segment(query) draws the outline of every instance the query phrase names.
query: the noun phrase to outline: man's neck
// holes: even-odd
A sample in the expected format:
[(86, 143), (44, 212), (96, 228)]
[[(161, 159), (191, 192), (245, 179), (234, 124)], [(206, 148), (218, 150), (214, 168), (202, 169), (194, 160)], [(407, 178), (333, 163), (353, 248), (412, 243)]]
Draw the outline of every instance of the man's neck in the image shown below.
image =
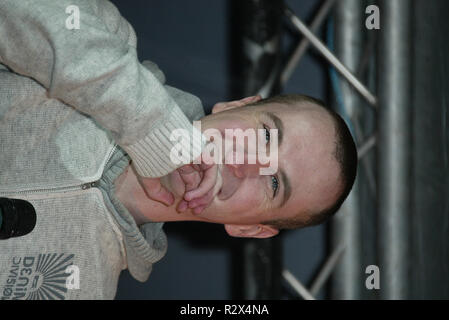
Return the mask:
[(175, 199), (175, 204), (169, 207), (148, 198), (143, 188), (139, 182), (135, 171), (130, 164), (128, 165), (123, 172), (115, 181), (115, 195), (119, 201), (123, 204), (134, 218), (138, 226), (147, 222), (162, 222), (173, 221), (200, 220), (192, 216), (189, 212), (179, 213), (176, 210), (176, 206), (180, 199)]

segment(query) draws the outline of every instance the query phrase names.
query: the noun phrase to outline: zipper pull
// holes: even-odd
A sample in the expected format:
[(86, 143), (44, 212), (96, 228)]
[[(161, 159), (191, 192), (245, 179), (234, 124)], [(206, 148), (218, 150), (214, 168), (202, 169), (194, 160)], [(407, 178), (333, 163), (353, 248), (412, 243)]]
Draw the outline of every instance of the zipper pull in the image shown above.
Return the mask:
[(97, 185), (98, 181), (94, 181), (96, 182), (91, 182), (84, 184), (81, 186), (82, 190), (86, 190), (91, 188), (92, 187), (97, 187)]

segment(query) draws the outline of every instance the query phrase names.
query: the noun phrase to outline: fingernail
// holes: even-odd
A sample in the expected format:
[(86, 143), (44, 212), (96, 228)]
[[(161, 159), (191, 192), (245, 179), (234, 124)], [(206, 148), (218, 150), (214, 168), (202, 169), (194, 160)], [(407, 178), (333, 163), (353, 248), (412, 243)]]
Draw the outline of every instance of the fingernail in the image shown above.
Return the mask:
[(191, 193), (189, 192), (185, 194), (184, 199), (187, 201), (193, 200), (191, 199), (193, 198)]
[(179, 204), (178, 208), (178, 212), (183, 212), (187, 209), (188, 205), (187, 207), (187, 202), (183, 201)]
[(173, 205), (174, 201), (174, 198), (173, 197), (169, 197), (171, 198), (169, 199), (164, 203), (168, 206), (169, 206)]
[(188, 205), (189, 208), (193, 209), (197, 207), (199, 205), (195, 202), (189, 202)]

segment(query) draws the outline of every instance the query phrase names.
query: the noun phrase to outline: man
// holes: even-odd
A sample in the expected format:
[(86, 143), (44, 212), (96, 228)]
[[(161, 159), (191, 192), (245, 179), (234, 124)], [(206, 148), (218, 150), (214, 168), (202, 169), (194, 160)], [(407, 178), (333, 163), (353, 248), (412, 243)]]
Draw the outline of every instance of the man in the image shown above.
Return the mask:
[[(355, 169), (344, 171), (348, 155), (354, 155), (352, 145), (340, 143), (349, 135), (343, 124), (312, 100), (300, 99), (258, 102), (256, 97), (216, 105), (213, 114), (205, 118), (198, 98), (163, 84), (166, 80), (157, 66), (149, 62), (142, 64), (137, 61), (135, 33), (113, 5), (105, 1), (22, 1), (0, 2), (0, 138), (0, 196), (25, 199), (32, 203), (37, 213), (36, 227), (29, 235), (0, 242), (0, 296), (5, 299), (110, 299), (114, 297), (120, 272), (127, 268), (138, 281), (146, 281), (152, 269), (152, 265), (164, 256), (167, 246), (162, 226), (164, 221), (199, 220), (224, 224), (228, 233), (234, 236), (267, 237), (275, 235), (281, 228), (302, 226), (318, 221), (338, 206), (350, 190)], [(279, 171), (266, 177), (255, 174), (261, 164), (179, 165), (170, 160), (170, 152), (180, 142), (169, 139), (172, 131), (179, 128), (196, 135), (190, 121), (202, 119), (202, 131), (211, 128), (277, 128), (279, 132)], [(66, 7), (76, 4), (80, 11), (80, 30), (66, 29)], [(183, 146), (192, 160), (199, 157), (202, 145), (188, 138)]]
[[(192, 210), (180, 213), (175, 207), (166, 207), (147, 198), (143, 189), (139, 184), (135, 173), (129, 166), (116, 182), (117, 196), (139, 222), (152, 221), (169, 221), (192, 220), (225, 224), (225, 229), (231, 236), (264, 238), (276, 235), (280, 229), (291, 229), (321, 223), (338, 209), (348, 194), (354, 181), (357, 157), (355, 147), (348, 129), (341, 118), (326, 109), (316, 100), (301, 95), (284, 95), (256, 102), (261, 98), (251, 97), (239, 101), (217, 104), (213, 109), (212, 114), (201, 119), (201, 127), (204, 132), (211, 127), (223, 133), (225, 129), (234, 128), (245, 129), (273, 128), (279, 130), (279, 167), (275, 175), (263, 175), (259, 173), (261, 163), (249, 164), (247, 160), (242, 164), (222, 162), (219, 166), (219, 178), (215, 188), (215, 197), (200, 214)], [(176, 202), (183, 201), (185, 193), (185, 183), (177, 170), (162, 179), (164, 183), (176, 196)], [(188, 206), (193, 210), (201, 204), (194, 201)]]

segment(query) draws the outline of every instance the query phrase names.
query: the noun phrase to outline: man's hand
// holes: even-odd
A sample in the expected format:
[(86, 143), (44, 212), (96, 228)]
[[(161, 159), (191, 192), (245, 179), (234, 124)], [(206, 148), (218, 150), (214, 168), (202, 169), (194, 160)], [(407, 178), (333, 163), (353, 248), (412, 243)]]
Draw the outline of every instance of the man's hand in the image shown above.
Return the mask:
[(178, 169), (180, 175), (185, 184), (185, 192), (183, 200), (179, 204), (177, 210), (180, 212), (184, 212), (188, 208), (193, 209), (194, 214), (200, 214), (204, 209), (208, 207), (219, 190), (219, 186), (216, 185), (219, 177), (218, 172), (218, 166), (214, 164), (209, 165), (205, 164), (198, 165), (194, 164), (185, 166)]
[(160, 178), (152, 178), (142, 177), (137, 175), (138, 179), (144, 190), (147, 196), (151, 199), (159, 202), (165, 204), (163, 205), (169, 206), (173, 205), (175, 199), (172, 193), (167, 190), (161, 183)]
[[(178, 168), (178, 172), (185, 185), (185, 193), (194, 190), (199, 187), (201, 181), (203, 177), (203, 174), (200, 169), (199, 165), (195, 164), (191, 164)], [(184, 212), (188, 207), (188, 202), (183, 198), (180, 202), (177, 208), (177, 212)]]
[[(215, 164), (191, 164), (185, 165), (177, 169), (179, 174), (185, 185), (185, 191), (183, 199), (178, 203), (177, 212), (183, 212), (190, 208), (196, 214), (200, 214), (204, 209), (208, 207), (217, 193), (220, 187), (217, 183), (219, 177), (218, 172), (218, 166)], [(152, 200), (160, 202), (167, 206), (173, 205), (175, 200), (173, 194), (162, 185), (160, 178), (151, 178), (138, 176), (138, 180), (144, 189), (147, 196)]]

